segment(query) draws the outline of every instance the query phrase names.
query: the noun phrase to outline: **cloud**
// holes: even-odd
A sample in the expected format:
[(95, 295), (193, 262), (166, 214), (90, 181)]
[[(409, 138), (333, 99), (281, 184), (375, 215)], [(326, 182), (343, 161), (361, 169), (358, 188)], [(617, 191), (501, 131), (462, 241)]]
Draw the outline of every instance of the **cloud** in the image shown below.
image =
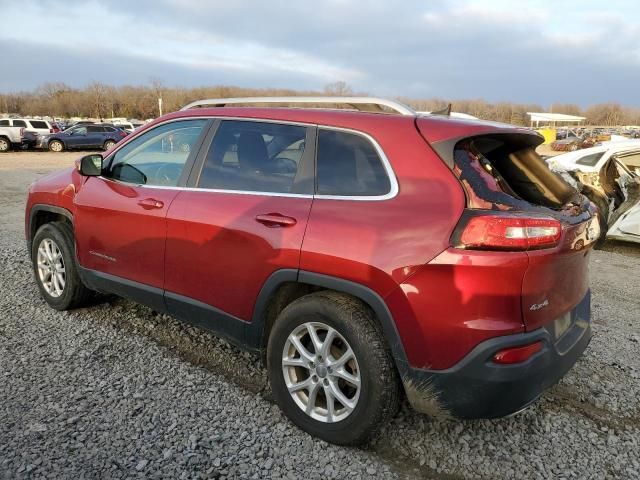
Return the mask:
[[(150, 77), (163, 79), (164, 83), (189, 86), (226, 83), (239, 85), (321, 89), (324, 84), (340, 79), (348, 82), (357, 90), (380, 95), (505, 100), (547, 104), (557, 101), (585, 104), (611, 100), (637, 105), (640, 101), (635, 92), (640, 72), (640, 47), (637, 42), (640, 26), (636, 26), (634, 7), (618, 0), (610, 0), (604, 16), (600, 2), (571, 0), (552, 8), (544, 0), (526, 0), (515, 4), (506, 0), (452, 0), (429, 3), (413, 0), (403, 2), (339, 0), (313, 2), (257, 1), (140, 0), (123, 7), (118, 3), (70, 0), (62, 7), (52, 2), (3, 5), (3, 17), (12, 19), (3, 25), (0, 38), (23, 45), (26, 37), (32, 44), (43, 38), (37, 55), (17, 55), (14, 47), (0, 50), (0, 62), (11, 58), (17, 69), (0, 80), (0, 88), (16, 90), (44, 82), (52, 75), (72, 84), (83, 84), (96, 77), (113, 79), (111, 83), (147, 83)], [(57, 56), (63, 64), (76, 65), (103, 56), (109, 60), (100, 65), (94, 62), (94, 71), (74, 67), (66, 73), (62, 67), (30, 68), (37, 60), (41, 66), (53, 64), (41, 52)]]

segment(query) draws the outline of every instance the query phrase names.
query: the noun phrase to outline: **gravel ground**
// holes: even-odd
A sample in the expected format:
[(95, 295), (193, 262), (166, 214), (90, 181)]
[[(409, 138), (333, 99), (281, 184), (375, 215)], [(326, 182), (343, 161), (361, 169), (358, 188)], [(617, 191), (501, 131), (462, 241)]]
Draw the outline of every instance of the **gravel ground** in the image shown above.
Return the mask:
[(612, 243), (592, 256), (591, 269), (595, 336), (584, 357), (563, 380), (531, 408), (513, 418), (490, 421), (435, 421), (405, 407), (376, 442), (364, 449), (336, 447), (305, 435), (284, 418), (272, 401), (265, 372), (257, 360), (202, 331), (122, 299), (112, 298), (91, 308), (66, 313), (54, 312), (40, 299), (30, 269), (22, 231), (25, 192), (29, 182), (52, 169), (71, 164), (78, 155), (19, 152), (0, 156), (0, 292), (0, 478), (351, 478), (443, 478), (448, 479), (539, 478), (640, 478), (640, 326), (640, 275), (640, 247)]

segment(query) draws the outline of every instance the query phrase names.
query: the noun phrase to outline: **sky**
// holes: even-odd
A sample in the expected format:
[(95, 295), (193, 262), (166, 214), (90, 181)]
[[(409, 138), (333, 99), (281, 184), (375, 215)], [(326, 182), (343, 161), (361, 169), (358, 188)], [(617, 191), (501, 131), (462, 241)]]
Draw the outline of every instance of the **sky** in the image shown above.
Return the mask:
[(238, 1), (176, 0), (97, 1), (89, 0), (0, 0), (0, 92), (28, 91), (46, 82), (63, 82), (77, 88), (96, 80), (111, 85), (144, 85), (159, 79), (164, 85), (188, 87), (222, 85), (323, 90), (324, 85), (343, 80), (356, 91), (379, 96), (456, 99), (484, 98), (489, 101), (508, 101), (546, 105), (556, 102), (586, 105), (610, 101), (640, 107), (640, 9), (636, 0), (447, 0), (433, 1), (389, 0)]

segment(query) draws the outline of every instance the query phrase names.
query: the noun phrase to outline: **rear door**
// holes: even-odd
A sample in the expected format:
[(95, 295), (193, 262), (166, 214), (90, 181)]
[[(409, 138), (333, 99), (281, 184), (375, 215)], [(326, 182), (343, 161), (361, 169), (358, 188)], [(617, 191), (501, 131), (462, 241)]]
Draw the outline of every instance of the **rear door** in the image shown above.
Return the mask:
[(114, 282), (132, 281), (138, 285), (162, 289), (164, 281), (164, 259), (166, 235), (166, 216), (171, 203), (179, 192), (178, 188), (185, 184), (193, 162), (193, 155), (188, 152), (169, 152), (163, 148), (163, 142), (171, 134), (189, 131), (192, 135), (193, 151), (197, 150), (198, 144), (211, 124), (205, 119), (175, 121), (160, 125), (145, 132), (124, 145), (106, 159), (102, 177), (89, 177), (75, 197), (76, 212), (74, 218), (74, 224), (78, 259), (83, 268), (110, 275)]
[(105, 137), (105, 127), (101, 126), (91, 126), (91, 125), (87, 127), (87, 134), (83, 140), (82, 146), (88, 148), (100, 148), (103, 146)]
[[(170, 311), (178, 316), (188, 316), (191, 321), (207, 323), (210, 328), (224, 330), (225, 326), (209, 324), (216, 317), (210, 313), (215, 310), (246, 321), (251, 320), (255, 300), (266, 281), (274, 272), (288, 270), (295, 273), (299, 267), (301, 246), (313, 198), (313, 164), (315, 127), (282, 123), (236, 120), (223, 120), (217, 126), (214, 136), (205, 144), (190, 180), (190, 188), (180, 192), (172, 204), (167, 217), (167, 234), (165, 300)], [(187, 135), (175, 135), (168, 144), (180, 151)]]

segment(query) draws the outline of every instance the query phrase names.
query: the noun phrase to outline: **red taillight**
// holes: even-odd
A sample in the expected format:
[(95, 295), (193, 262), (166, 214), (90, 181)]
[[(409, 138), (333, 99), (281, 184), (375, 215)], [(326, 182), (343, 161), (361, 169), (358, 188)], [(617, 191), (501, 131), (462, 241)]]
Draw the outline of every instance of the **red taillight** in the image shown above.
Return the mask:
[(489, 214), (469, 217), (459, 238), (459, 245), (454, 246), (461, 248), (497, 250), (526, 250), (551, 247), (557, 245), (561, 237), (562, 227), (558, 220), (546, 217), (528, 217), (509, 215), (498, 215)]
[(538, 341), (538, 342), (523, 346), (512, 347), (501, 350), (494, 354), (493, 359), (493, 363), (504, 364), (512, 364), (524, 362), (542, 349), (542, 342)]
[(119, 133), (119, 136), (124, 137), (128, 136), (127, 135), (127, 133), (121, 130)]

